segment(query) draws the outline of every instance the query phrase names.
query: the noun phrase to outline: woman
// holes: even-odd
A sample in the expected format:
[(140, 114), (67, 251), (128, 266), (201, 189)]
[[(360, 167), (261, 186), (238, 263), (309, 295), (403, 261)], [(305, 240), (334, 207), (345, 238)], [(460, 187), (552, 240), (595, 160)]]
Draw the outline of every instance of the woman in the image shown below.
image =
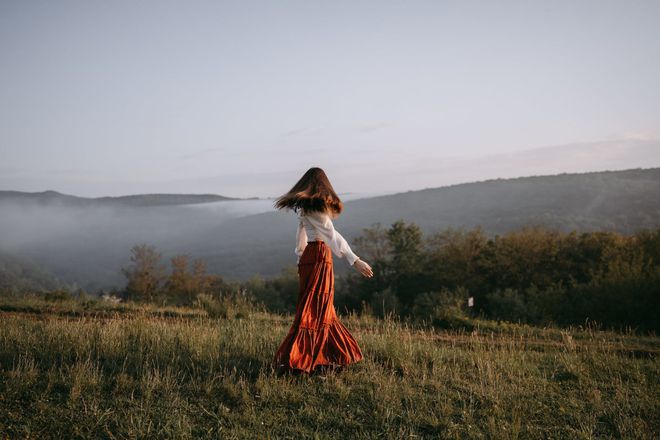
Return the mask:
[(343, 211), (343, 205), (322, 169), (314, 167), (308, 170), (289, 192), (277, 199), (274, 205), (277, 209), (293, 210), (298, 216), (295, 252), (298, 258), (299, 293), (293, 325), (274, 356), (272, 364), (277, 372), (312, 373), (315, 369), (340, 368), (362, 359), (362, 352), (355, 339), (344, 325), (339, 321), (334, 308), (334, 274), (332, 252), (338, 257), (345, 257), (352, 266), (365, 277), (373, 277), (373, 272), (370, 266), (353, 253), (347, 241), (335, 230), (332, 221)]

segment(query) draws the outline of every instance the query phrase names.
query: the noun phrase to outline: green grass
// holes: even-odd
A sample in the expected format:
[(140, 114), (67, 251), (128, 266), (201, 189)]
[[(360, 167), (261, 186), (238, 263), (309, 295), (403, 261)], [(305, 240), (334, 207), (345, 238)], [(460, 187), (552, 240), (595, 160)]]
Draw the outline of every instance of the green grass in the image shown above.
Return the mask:
[(413, 438), (484, 439), (547, 438), (570, 439), (608, 438), (651, 439), (660, 436), (659, 367), (660, 338), (598, 331), (594, 329), (543, 329), (519, 325), (478, 322), (476, 331), (437, 331), (367, 316), (341, 316), (362, 347), (366, 359), (337, 374), (277, 377), (268, 364), (293, 319), (256, 311), (241, 319), (210, 318), (204, 310), (131, 305), (105, 305), (96, 301), (51, 303), (40, 301), (0, 300), (0, 438), (333, 438)]

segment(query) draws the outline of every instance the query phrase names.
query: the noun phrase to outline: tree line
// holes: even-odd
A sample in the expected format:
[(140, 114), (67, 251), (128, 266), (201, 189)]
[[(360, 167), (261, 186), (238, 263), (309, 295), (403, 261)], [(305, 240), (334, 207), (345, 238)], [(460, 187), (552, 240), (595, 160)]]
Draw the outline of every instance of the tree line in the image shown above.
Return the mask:
[(468, 230), (450, 228), (425, 237), (417, 225), (399, 221), (386, 228), (376, 224), (354, 242), (367, 260), (373, 261), (374, 280), (365, 280), (354, 274), (347, 275), (339, 303), (348, 308), (369, 307), (379, 314), (391, 312), (414, 318), (426, 318), (440, 325), (461, 325), (466, 317), (478, 315), (489, 318), (543, 325), (548, 324), (583, 324), (589, 319), (607, 326), (621, 328), (630, 326), (648, 330), (658, 330), (660, 287), (660, 230), (642, 230), (630, 235), (605, 231), (568, 233), (541, 227), (527, 227), (490, 238), (479, 228)]
[[(614, 328), (634, 327), (644, 330), (658, 330), (660, 290), (660, 230), (642, 230), (630, 235), (605, 231), (570, 233), (539, 227), (529, 227), (490, 237), (481, 228), (467, 229), (450, 228), (426, 236), (416, 224), (400, 220), (387, 227), (375, 223), (352, 242), (355, 251), (373, 266), (375, 277), (367, 279), (354, 272), (336, 278), (335, 305), (338, 311), (354, 311), (382, 316), (393, 314), (405, 319), (425, 320), (439, 326), (469, 326), (472, 317), (480, 317), (542, 325), (583, 324), (590, 320)], [(285, 267), (279, 276), (266, 279), (256, 275), (244, 282), (228, 282), (220, 276), (208, 274), (203, 260), (181, 255), (171, 258), (169, 274), (154, 247), (142, 243), (131, 250), (131, 265), (123, 270), (128, 282), (123, 294), (130, 299), (192, 305), (199, 298), (248, 300), (273, 312), (293, 312), (299, 289), (296, 266)]]

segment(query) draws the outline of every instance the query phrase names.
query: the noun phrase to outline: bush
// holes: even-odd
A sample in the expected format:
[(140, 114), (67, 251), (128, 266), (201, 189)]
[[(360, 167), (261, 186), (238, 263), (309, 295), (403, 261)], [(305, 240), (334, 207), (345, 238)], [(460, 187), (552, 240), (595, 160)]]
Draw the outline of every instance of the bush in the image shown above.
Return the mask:
[(278, 276), (268, 279), (263, 279), (257, 274), (242, 284), (242, 288), (252, 293), (256, 301), (264, 304), (269, 311), (279, 313), (293, 313), (295, 310), (299, 293), (299, 280), (297, 266), (288, 266), (283, 268), (281, 272)]
[(44, 300), (51, 302), (61, 302), (73, 300), (74, 298), (68, 290), (62, 289), (50, 291), (44, 294)]
[(207, 312), (209, 317), (219, 319), (239, 319), (248, 318), (254, 312), (257, 307), (252, 297), (248, 295), (246, 291), (242, 291), (237, 294), (231, 295), (224, 295), (217, 297), (207, 294), (198, 294), (196, 301), (198, 306)]
[(512, 321), (527, 321), (527, 306), (524, 295), (519, 290), (510, 288), (496, 290), (487, 294), (485, 298), (487, 302), (490, 316), (494, 318)]
[[(472, 231), (448, 229), (426, 237), (412, 232), (416, 230), (397, 222), (388, 230), (377, 227), (365, 230), (365, 237), (355, 241), (358, 254), (366, 254), (374, 270), (374, 278), (366, 280), (350, 272), (342, 286), (344, 290), (334, 299), (344, 305), (382, 316), (394, 311), (403, 316), (423, 316), (442, 326), (455, 326), (462, 318), (461, 308), (447, 303), (456, 289), (466, 289), (475, 300), (473, 313), (497, 319), (537, 324), (579, 325), (595, 319), (606, 328), (622, 328), (633, 327), (643, 331), (660, 329), (658, 309), (660, 294), (660, 230), (643, 231), (630, 235), (605, 231), (567, 233), (541, 227), (528, 227), (489, 237), (478, 228)], [(392, 300), (392, 291), (398, 301)]]
[(381, 291), (374, 293), (365, 310), (369, 310), (376, 316), (383, 318), (389, 315), (400, 313), (400, 305), (397, 297), (389, 287)]
[(464, 287), (460, 287), (454, 290), (444, 289), (437, 291), (423, 293), (416, 298), (412, 308), (412, 316), (417, 320), (428, 320), (434, 327), (455, 329), (453, 328), (466, 328), (471, 329), (473, 326), (467, 310), (467, 303), (469, 295), (468, 291)]

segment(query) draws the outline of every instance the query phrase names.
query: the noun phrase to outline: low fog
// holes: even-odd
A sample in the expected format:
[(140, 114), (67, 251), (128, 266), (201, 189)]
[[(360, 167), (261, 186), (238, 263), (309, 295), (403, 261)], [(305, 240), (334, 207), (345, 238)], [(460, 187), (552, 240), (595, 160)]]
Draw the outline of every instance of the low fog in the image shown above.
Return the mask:
[[(294, 244), (296, 226), (294, 213), (274, 210), (272, 199), (235, 200), (195, 204), (160, 206), (110, 206), (94, 203), (82, 205), (53, 203), (44, 197), (40, 203), (24, 200), (0, 199), (0, 252), (29, 260), (47, 270), (69, 285), (75, 283), (91, 292), (101, 288), (122, 287), (126, 284), (120, 269), (130, 263), (130, 248), (137, 244), (145, 243), (155, 246), (166, 264), (173, 255), (184, 254), (207, 261), (208, 271), (230, 279), (245, 279), (254, 275), (273, 276), (289, 265), (295, 265)], [(427, 234), (450, 228), (473, 228), (479, 226), (489, 234), (500, 234), (529, 225), (541, 225), (564, 231), (615, 231), (630, 233), (640, 229), (660, 227), (660, 168), (500, 179), (372, 197), (358, 194), (344, 195), (345, 211), (333, 224), (349, 241), (377, 222), (387, 227), (399, 219), (417, 224)], [(350, 269), (344, 260), (337, 259), (336, 273), (340, 274)]]
[(54, 272), (66, 282), (91, 280), (100, 287), (120, 286), (123, 281), (120, 268), (128, 263), (131, 247), (136, 244), (147, 243), (154, 245), (167, 257), (177, 253), (189, 253), (194, 256), (194, 251), (185, 245), (194, 237), (203, 235), (229, 220), (243, 216), (272, 210), (272, 199), (257, 200), (224, 201), (212, 203), (171, 206), (147, 207), (78, 207), (30, 203), (0, 202), (0, 250), (7, 253), (28, 258)]
[[(0, 253), (24, 258), (53, 273), (62, 281), (90, 289), (121, 287), (126, 283), (120, 268), (129, 264), (130, 250), (135, 244), (146, 243), (155, 246), (163, 255), (163, 263), (169, 263), (169, 258), (177, 254), (188, 254), (195, 259), (204, 257), (207, 261), (223, 251), (223, 244), (231, 240), (235, 249), (237, 236), (219, 235), (218, 230), (229, 221), (261, 213), (274, 212), (273, 199), (253, 199), (166, 206), (72, 206), (60, 203), (46, 203), (22, 201), (0, 200)], [(344, 201), (359, 198), (366, 194), (342, 195)], [(253, 233), (261, 234), (259, 228)]]

